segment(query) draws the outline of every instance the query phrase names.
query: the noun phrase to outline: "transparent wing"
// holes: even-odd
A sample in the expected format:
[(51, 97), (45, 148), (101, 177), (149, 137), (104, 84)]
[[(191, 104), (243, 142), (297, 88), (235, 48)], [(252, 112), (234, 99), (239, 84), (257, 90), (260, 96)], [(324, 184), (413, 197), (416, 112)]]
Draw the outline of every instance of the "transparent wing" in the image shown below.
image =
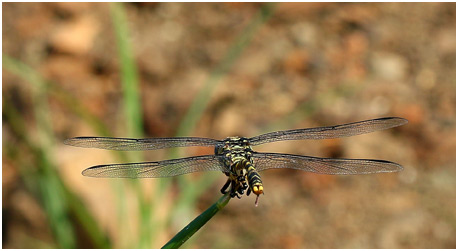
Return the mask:
[(300, 129), (281, 131), (273, 132), (264, 134), (250, 138), (249, 141), (252, 145), (258, 145), (271, 142), (287, 140), (317, 139), (324, 139), (345, 137), (369, 133), (375, 131), (387, 129), (405, 124), (409, 121), (405, 119), (396, 117), (389, 117), (383, 118), (369, 120), (334, 126)]
[(110, 150), (133, 151), (152, 150), (175, 147), (200, 146), (206, 146), (213, 147), (222, 141), (208, 138), (190, 137), (157, 138), (136, 139), (130, 138), (95, 137), (75, 137), (64, 141), (64, 144), (80, 147), (106, 149)]
[(373, 173), (396, 172), (403, 170), (402, 166), (396, 163), (382, 160), (362, 159), (345, 159), (323, 158), (296, 155), (272, 153), (253, 153), (253, 160), (255, 168), (259, 171), (276, 168), (286, 168), (295, 169), (322, 174), (333, 174), (337, 175), (354, 174), (368, 174)]
[(207, 171), (228, 171), (228, 168), (223, 163), (222, 156), (208, 155), (200, 156), (152, 162), (120, 164), (102, 165), (96, 166), (86, 169), (81, 173), (85, 176), (111, 178), (155, 178), (170, 177), (194, 172)]

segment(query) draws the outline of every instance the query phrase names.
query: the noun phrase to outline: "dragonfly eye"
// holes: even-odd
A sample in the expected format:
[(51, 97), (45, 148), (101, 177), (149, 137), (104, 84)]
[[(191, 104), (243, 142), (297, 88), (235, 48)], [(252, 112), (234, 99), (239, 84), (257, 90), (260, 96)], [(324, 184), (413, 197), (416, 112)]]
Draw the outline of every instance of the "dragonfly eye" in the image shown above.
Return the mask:
[(227, 146), (228, 145), (219, 144), (215, 146), (215, 154), (222, 154)]

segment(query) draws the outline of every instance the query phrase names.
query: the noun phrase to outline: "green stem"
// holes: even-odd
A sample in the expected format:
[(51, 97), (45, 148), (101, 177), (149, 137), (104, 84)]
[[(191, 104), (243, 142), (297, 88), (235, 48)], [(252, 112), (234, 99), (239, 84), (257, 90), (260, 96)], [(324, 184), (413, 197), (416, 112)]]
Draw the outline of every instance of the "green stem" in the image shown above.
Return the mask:
[(185, 242), (193, 235), (204, 225), (217, 213), (223, 208), (225, 207), (231, 198), (228, 193), (227, 193), (200, 215), (197, 217), (179, 232), (168, 242), (161, 248), (165, 249), (178, 248)]

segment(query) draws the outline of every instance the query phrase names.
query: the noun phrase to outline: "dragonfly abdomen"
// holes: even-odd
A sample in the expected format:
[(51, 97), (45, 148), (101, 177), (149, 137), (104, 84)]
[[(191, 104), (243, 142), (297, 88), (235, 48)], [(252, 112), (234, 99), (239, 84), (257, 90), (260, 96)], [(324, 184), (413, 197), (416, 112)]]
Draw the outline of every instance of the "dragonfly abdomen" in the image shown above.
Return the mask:
[(261, 178), (259, 174), (251, 163), (250, 161), (246, 160), (245, 165), (245, 167), (247, 171), (247, 175), (248, 183), (250, 188), (254, 194), (259, 195), (263, 193), (263, 187)]

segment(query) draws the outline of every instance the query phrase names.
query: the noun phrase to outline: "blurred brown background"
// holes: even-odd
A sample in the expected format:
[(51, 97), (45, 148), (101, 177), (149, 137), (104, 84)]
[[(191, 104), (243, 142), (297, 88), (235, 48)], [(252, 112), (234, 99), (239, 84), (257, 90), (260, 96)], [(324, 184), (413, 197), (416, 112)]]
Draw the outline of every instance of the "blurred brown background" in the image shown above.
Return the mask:
[[(385, 159), (399, 163), (405, 167), (402, 173), (343, 177), (319, 175), (292, 170), (274, 170), (261, 173), (266, 191), (255, 208), (253, 196), (234, 199), (190, 240), (186, 247), (197, 248), (456, 248), (456, 157), (455, 153), (456, 51), (455, 3), (290, 3), (271, 5), (246, 3), (202, 4), (165, 3), (139, 3), (117, 6), (125, 12), (127, 32), (124, 37), (130, 46), (138, 74), (143, 137), (171, 137), (176, 135), (192, 103), (199, 97), (209, 101), (195, 127), (187, 135), (222, 139), (228, 136), (252, 136), (269, 131), (333, 125), (381, 117), (396, 116), (408, 119), (409, 124), (382, 132), (336, 140), (282, 142), (265, 145), (254, 150), (330, 157)], [(135, 247), (142, 230), (135, 201), (139, 194), (159, 205), (150, 217), (161, 219), (187, 189), (172, 181), (169, 195), (158, 201), (153, 193), (157, 180), (142, 180), (132, 187), (125, 181), (86, 178), (80, 174), (83, 169), (94, 165), (121, 162), (109, 151), (79, 149), (63, 145), (62, 141), (68, 137), (101, 135), (82, 113), (100, 120), (116, 137), (136, 137), (129, 134), (124, 107), (122, 60), (118, 52), (119, 38), (114, 34), (113, 7), (107, 3), (4, 3), (3, 8), (3, 100), (2, 223), (4, 248), (76, 247)], [(155, 223), (145, 225), (155, 229), (147, 233), (155, 238), (141, 247), (159, 248), (179, 230), (215, 201), (225, 180), (223, 174), (214, 174), (188, 214), (177, 212), (161, 228)], [(97, 245), (91, 225), (78, 210), (87, 210), (109, 242), (109, 246)], [(166, 151), (145, 152), (145, 161), (169, 158)], [(180, 157), (211, 153), (212, 149), (192, 149), (181, 151)], [(68, 199), (67, 189), (83, 203), (61, 203), (56, 198)], [(248, 29), (262, 11), (267, 17), (252, 30)], [(238, 41), (243, 41), (240, 53), (232, 53)], [(187, 179), (202, 182), (200, 174), (192, 174)], [(209, 96), (198, 96), (203, 87)]]

